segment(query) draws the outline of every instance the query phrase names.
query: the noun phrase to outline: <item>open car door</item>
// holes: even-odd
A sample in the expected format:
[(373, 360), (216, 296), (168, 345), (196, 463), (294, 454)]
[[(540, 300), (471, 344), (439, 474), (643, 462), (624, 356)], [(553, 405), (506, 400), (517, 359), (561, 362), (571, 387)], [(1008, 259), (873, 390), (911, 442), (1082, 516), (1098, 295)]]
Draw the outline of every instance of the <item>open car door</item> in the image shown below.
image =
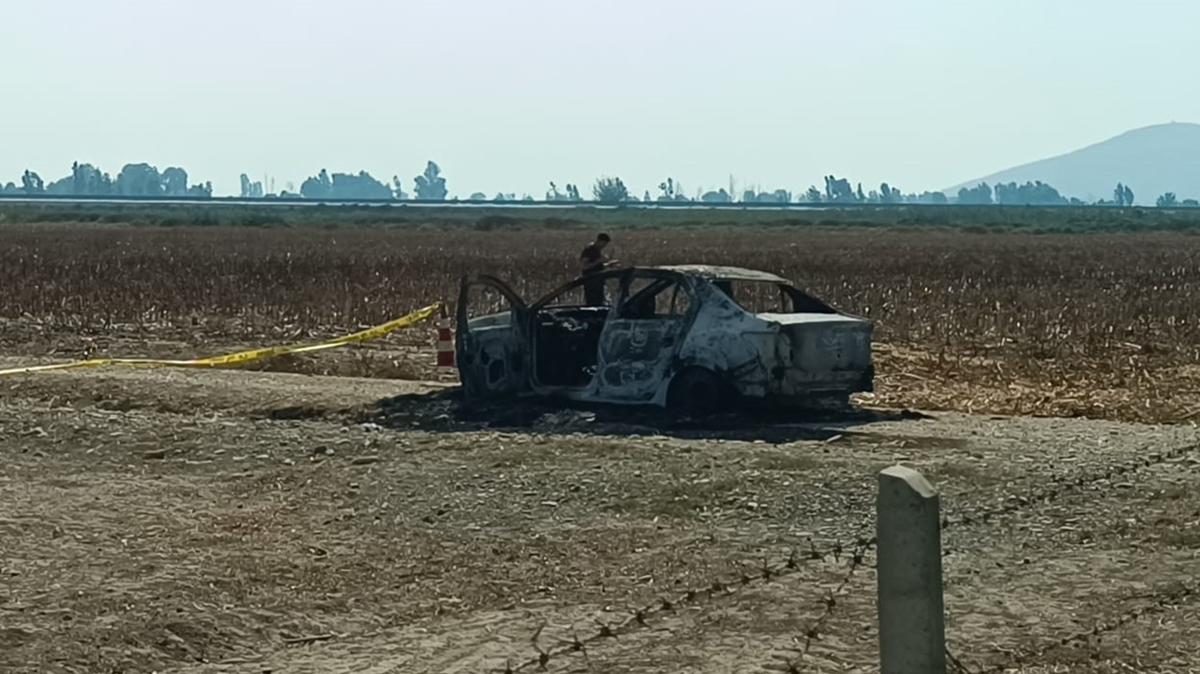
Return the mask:
[(491, 276), (481, 275), (462, 279), (457, 307), (456, 360), (465, 395), (469, 398), (488, 398), (519, 393), (527, 387), (529, 366), (529, 341), (524, 333), (527, 309), (524, 302), (507, 284)]

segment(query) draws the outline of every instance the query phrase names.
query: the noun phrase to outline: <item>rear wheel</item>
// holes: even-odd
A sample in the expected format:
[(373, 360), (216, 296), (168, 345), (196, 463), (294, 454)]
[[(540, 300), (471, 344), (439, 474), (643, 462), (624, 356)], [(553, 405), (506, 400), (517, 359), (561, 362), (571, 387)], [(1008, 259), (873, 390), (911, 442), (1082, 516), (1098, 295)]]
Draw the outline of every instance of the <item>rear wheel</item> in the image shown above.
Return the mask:
[(701, 368), (688, 368), (677, 375), (673, 380), (668, 391), (667, 406), (672, 413), (695, 417), (707, 416), (719, 412), (726, 398), (723, 382), (711, 371)]

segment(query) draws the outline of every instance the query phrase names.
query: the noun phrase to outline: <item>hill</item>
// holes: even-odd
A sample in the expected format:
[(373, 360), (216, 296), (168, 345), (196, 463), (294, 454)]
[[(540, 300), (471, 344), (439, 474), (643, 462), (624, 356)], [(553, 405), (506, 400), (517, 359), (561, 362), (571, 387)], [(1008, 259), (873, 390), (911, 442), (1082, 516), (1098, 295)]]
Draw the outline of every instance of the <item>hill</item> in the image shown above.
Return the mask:
[(1170, 123), (1136, 129), (1099, 143), (1062, 155), (1029, 163), (969, 181), (945, 190), (950, 195), (956, 194), (960, 187), (970, 187), (985, 182), (993, 186), (998, 183), (1040, 181), (1050, 184), (1066, 196), (1076, 197), (1091, 202), (1101, 199), (1112, 199), (1113, 188), (1119, 182), (1131, 186), (1138, 204), (1153, 204), (1157, 197), (1166, 192), (1174, 192), (1179, 198), (1200, 197), (1200, 124), (1184, 123)]

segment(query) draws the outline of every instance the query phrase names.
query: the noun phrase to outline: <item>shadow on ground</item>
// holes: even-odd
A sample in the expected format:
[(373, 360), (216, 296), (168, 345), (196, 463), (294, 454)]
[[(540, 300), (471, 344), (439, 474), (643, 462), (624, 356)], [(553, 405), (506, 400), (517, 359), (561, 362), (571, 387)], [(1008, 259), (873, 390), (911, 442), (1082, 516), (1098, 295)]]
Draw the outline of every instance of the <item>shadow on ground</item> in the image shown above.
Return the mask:
[(855, 434), (854, 428), (875, 422), (923, 419), (930, 417), (907, 410), (883, 410), (854, 407), (837, 411), (809, 412), (745, 409), (699, 419), (672, 416), (660, 409), (594, 405), (555, 400), (524, 399), (465, 404), (459, 388), (424, 394), (404, 395), (384, 399), (353, 414), (356, 423), (373, 423), (387, 428), (453, 432), (487, 430), (506, 430), (569, 434), (616, 435), (660, 435), (684, 439), (720, 439), (765, 442), (779, 444), (804, 440), (822, 440)]

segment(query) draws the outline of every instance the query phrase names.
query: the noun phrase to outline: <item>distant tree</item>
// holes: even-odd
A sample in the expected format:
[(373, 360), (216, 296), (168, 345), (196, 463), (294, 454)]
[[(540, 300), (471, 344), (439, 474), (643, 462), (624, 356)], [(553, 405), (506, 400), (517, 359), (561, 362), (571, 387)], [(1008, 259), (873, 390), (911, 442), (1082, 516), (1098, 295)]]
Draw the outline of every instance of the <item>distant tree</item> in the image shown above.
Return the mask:
[(83, 174), (82, 167), (78, 161), (72, 163), (72, 173), (71, 177), (73, 194), (86, 194), (86, 178)]
[(757, 193), (752, 189), (747, 189), (742, 192), (741, 201), (743, 203), (755, 203), (757, 200)]
[(356, 174), (334, 173), (331, 178), (329, 190), (327, 198), (344, 199), (391, 199), (393, 195), (392, 189), (363, 170)]
[(1179, 205), (1183, 207), (1192, 208), (1200, 207), (1200, 202), (1196, 199), (1192, 198), (1188, 198), (1181, 201)]
[(154, 166), (144, 163), (125, 165), (117, 177), (115, 184), (116, 192), (123, 196), (162, 196), (162, 177)]
[(792, 196), (789, 191), (782, 189), (778, 189), (772, 192), (762, 192), (756, 193), (752, 190), (747, 190), (743, 196), (743, 201), (755, 203), (790, 203)]
[(703, 194), (700, 199), (702, 202), (709, 203), (728, 203), (732, 202), (732, 196), (723, 188), (716, 191), (708, 191)]
[(37, 173), (26, 170), (22, 176), (22, 187), (25, 194), (41, 194), (45, 192), (45, 185), (43, 180)]
[(428, 161), (424, 173), (414, 179), (415, 185), (414, 190), (418, 199), (443, 201), (447, 195), (446, 180), (441, 175), (440, 167), (434, 161)]
[(322, 169), (317, 176), (306, 179), (302, 184), (300, 190), (300, 194), (305, 198), (320, 199), (331, 198), (332, 182), (326, 170)]
[(844, 203), (852, 202), (856, 200), (856, 195), (848, 180), (836, 178), (836, 176), (830, 175), (825, 177), (825, 201), (829, 202)]
[(657, 200), (661, 202), (685, 202), (690, 200), (684, 195), (682, 187), (679, 183), (672, 178), (668, 178), (667, 180), (659, 184), (660, 194)]
[(944, 192), (932, 192), (926, 191), (918, 195), (914, 195), (910, 197), (909, 201), (921, 204), (947, 204), (949, 200)]
[[(646, 190), (642, 200), (649, 203), (652, 199), (650, 194), (648, 190)], [(631, 196), (630, 200), (637, 201), (637, 199), (635, 196)]]
[(241, 198), (259, 198), (263, 197), (265, 192), (261, 182), (252, 182), (246, 174), (241, 174), (240, 178), (241, 194)]
[(629, 191), (621, 179), (617, 177), (602, 177), (597, 180), (593, 186), (593, 194), (595, 201), (605, 204), (616, 204), (629, 200)]
[(0, 189), (0, 194), (19, 194), (22, 190), (16, 186), (13, 182), (9, 182), (5, 184)]
[(97, 196), (111, 194), (113, 189), (113, 182), (110, 176), (90, 164), (82, 164), (75, 162), (72, 166), (72, 173), (71, 177), (72, 185), (72, 194)]
[(981, 205), (989, 205), (993, 203), (992, 196), (993, 192), (991, 187), (986, 183), (981, 183), (973, 188), (961, 188), (958, 193), (958, 203), (962, 204)]
[(995, 203), (1003, 205), (1052, 205), (1068, 203), (1068, 199), (1064, 197), (1053, 187), (1040, 181), (1034, 181), (1019, 185), (1014, 182), (996, 184), (994, 189)]
[(879, 201), (886, 204), (901, 203), (904, 201), (903, 195), (899, 189), (890, 186), (886, 181), (880, 184), (879, 197)]
[(569, 183), (565, 185), (565, 191), (561, 192), (558, 189), (556, 183), (552, 181), (546, 195), (546, 201), (554, 201), (577, 202), (581, 200), (577, 186)]
[(212, 183), (209, 181), (201, 185), (201, 184), (190, 186), (187, 191), (187, 195), (191, 197), (210, 198), (212, 197)]
[(188, 188), (188, 174), (184, 169), (177, 167), (169, 167), (163, 171), (160, 177), (160, 192), (166, 196), (186, 196)]
[(1119, 207), (1122, 207), (1128, 205), (1125, 201), (1125, 186), (1119, 182), (1113, 192), (1114, 197), (1113, 204)]
[(814, 186), (810, 186), (803, 196), (802, 201), (810, 203), (820, 203), (822, 200), (822, 193)]
[(1156, 206), (1160, 208), (1168, 208), (1177, 206), (1177, 200), (1176, 195), (1172, 192), (1167, 192), (1157, 198), (1156, 202)]
[(861, 182), (857, 184), (856, 197), (858, 202), (863, 202), (866, 200), (863, 190)]
[(1124, 202), (1126, 206), (1134, 206), (1134, 193), (1128, 185), (1124, 185)]
[(485, 193), (479, 192), (473, 192), (469, 198), (470, 201), (486, 201), (487, 197)]
[(74, 196), (74, 179), (70, 176), (68, 176), (50, 183), (45, 186), (45, 193), (49, 195), (64, 196)]

